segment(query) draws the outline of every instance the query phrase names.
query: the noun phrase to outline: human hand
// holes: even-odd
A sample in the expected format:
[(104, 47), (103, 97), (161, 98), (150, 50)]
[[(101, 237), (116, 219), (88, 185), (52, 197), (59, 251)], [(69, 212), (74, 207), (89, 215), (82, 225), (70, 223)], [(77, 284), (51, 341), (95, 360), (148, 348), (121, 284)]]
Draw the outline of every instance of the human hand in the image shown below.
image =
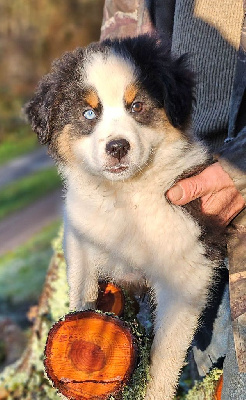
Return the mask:
[(221, 225), (228, 225), (231, 220), (245, 207), (245, 200), (235, 186), (233, 181), (227, 173), (222, 168), (218, 161), (208, 167), (199, 174), (195, 176), (181, 180), (165, 193), (167, 197), (174, 205), (184, 205), (195, 199), (200, 198), (201, 202), (201, 210), (206, 215), (215, 217)]

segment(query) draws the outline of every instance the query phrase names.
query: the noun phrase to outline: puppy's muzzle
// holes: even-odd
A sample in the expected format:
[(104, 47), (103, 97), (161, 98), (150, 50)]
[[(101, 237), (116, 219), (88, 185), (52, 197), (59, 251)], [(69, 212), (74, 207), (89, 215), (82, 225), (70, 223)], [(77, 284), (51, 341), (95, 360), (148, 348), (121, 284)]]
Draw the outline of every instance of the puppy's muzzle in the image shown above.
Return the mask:
[(125, 139), (116, 139), (118, 140), (113, 140), (107, 143), (106, 146), (106, 152), (111, 156), (118, 159), (119, 163), (123, 157), (127, 154), (130, 149), (130, 143)]

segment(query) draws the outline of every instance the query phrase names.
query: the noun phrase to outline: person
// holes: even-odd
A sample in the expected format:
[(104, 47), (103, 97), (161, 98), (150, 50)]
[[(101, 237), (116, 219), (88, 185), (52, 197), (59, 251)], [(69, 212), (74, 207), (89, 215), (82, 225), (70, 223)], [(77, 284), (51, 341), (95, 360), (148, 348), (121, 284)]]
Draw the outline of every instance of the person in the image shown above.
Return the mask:
[[(172, 52), (176, 55), (189, 53), (191, 66), (197, 75), (196, 102), (192, 117), (192, 125), (195, 135), (202, 140), (214, 155), (216, 161), (197, 175), (178, 182), (165, 194), (173, 204), (182, 206), (199, 197), (203, 213), (216, 217), (220, 225), (229, 226), (230, 233), (228, 247), (230, 282), (230, 302), (232, 322), (225, 315), (225, 311), (229, 312), (228, 293), (224, 293), (219, 317), (214, 325), (214, 330), (219, 338), (215, 341), (220, 349), (213, 349), (215, 353), (227, 353), (224, 365), (224, 382), (222, 400), (244, 400), (246, 391), (246, 270), (245, 264), (246, 224), (245, 202), (246, 198), (246, 87), (246, 18), (244, 18), (244, 28), (241, 29), (246, 10), (245, 0), (193, 0), (137, 0), (133, 2), (129, 0), (105, 0), (104, 15), (101, 32), (101, 39), (123, 36), (132, 36), (156, 30), (170, 40)], [(197, 366), (207, 372), (212, 365), (211, 354), (206, 354)], [(222, 335), (225, 348), (221, 349)]]

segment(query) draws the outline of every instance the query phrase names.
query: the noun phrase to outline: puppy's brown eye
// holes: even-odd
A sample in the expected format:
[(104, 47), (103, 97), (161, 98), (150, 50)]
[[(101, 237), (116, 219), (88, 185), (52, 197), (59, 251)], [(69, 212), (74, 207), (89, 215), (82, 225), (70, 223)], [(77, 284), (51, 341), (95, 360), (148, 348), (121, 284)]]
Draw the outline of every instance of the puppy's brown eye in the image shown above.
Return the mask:
[(143, 103), (141, 102), (134, 102), (131, 107), (131, 112), (136, 113), (138, 113), (142, 111), (143, 109)]

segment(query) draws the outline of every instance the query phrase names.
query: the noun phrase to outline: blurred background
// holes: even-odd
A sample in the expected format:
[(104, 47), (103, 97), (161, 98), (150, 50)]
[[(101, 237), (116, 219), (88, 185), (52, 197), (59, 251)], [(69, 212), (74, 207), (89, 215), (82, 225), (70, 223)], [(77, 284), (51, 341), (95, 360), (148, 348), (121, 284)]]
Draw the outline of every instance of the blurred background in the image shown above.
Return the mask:
[(40, 77), (49, 71), (52, 60), (60, 56), (63, 52), (99, 39), (104, 0), (0, 0), (0, 370), (19, 357), (26, 342), (28, 329), (40, 295), (52, 253), (51, 242), (56, 235), (61, 223), (62, 208), (61, 191), (61, 183), (54, 166), (46, 153), (46, 149), (38, 145), (36, 136), (25, 123), (21, 114), (22, 107), (31, 96)]

